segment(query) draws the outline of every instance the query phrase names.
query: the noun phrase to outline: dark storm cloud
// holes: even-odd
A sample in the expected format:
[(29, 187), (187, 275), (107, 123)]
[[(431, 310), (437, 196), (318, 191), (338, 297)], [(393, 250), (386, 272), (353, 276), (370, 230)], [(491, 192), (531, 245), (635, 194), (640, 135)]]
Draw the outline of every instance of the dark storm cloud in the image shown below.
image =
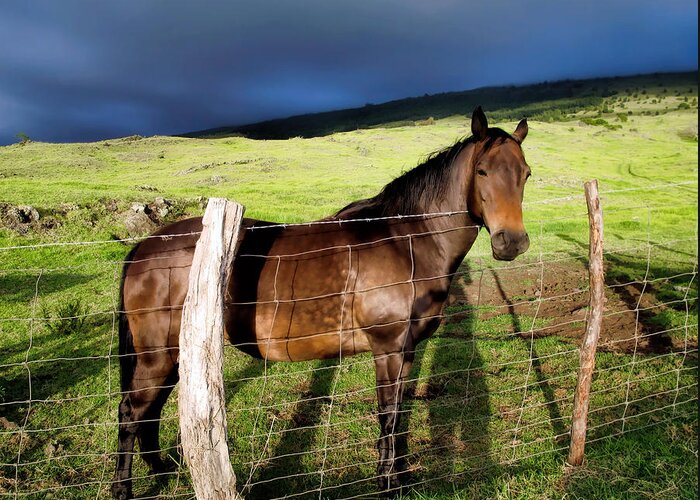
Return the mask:
[(0, 29), (0, 143), (12, 142), (19, 131), (39, 140), (86, 140), (132, 134), (167, 134), (223, 125), (237, 124), (298, 113), (355, 106), (407, 96), (492, 85), (697, 68), (697, 3), (685, 0), (655, 1), (599, 0), (564, 2), (557, 0), (462, 2), (445, 0), (259, 1), (250, 2), (153, 0), (109, 2), (67, 0), (25, 1), (3, 6)]

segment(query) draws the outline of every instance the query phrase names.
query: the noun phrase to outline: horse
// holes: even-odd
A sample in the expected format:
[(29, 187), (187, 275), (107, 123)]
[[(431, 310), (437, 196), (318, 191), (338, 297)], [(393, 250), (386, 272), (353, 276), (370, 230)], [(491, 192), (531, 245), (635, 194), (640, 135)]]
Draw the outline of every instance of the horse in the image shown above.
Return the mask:
[[(330, 217), (314, 223), (283, 225), (243, 218), (231, 281), (227, 284), (224, 316), (226, 337), (235, 346), (249, 355), (271, 361), (296, 361), (343, 357), (369, 351), (374, 355), (379, 428), (377, 478), (381, 492), (397, 491), (407, 479), (405, 432), (397, 437), (405, 382), (414, 359), (416, 345), (437, 330), (451, 281), (482, 227), (488, 230), (494, 259), (510, 261), (527, 250), (530, 242), (522, 221), (522, 203), (525, 183), (530, 174), (521, 146), (528, 132), (527, 120), (520, 121), (512, 135), (499, 128), (490, 128), (483, 110), (477, 106), (471, 117), (471, 135), (430, 156), (421, 164), (390, 182), (374, 197), (353, 202)], [(125, 260), (120, 289), (119, 346), (122, 398), (119, 407), (118, 453), (112, 492), (115, 499), (132, 497), (131, 465), (137, 439), (142, 457), (154, 474), (166, 469), (159, 450), (159, 420), (163, 406), (178, 378), (178, 343), (182, 312), (194, 250), (202, 225), (202, 218), (192, 218), (169, 224), (135, 246)]]

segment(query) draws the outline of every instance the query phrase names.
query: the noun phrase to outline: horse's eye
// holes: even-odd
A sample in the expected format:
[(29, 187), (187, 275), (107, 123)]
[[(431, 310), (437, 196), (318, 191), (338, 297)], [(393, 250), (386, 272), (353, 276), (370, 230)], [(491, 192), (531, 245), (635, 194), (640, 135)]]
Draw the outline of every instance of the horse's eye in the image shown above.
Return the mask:
[(531, 177), (531, 173), (529, 170), (526, 175), (526, 179), (530, 178)]
[(486, 176), (487, 175), (486, 171), (485, 171), (482, 169), (478, 169), (477, 171), (478, 175), (482, 176)]

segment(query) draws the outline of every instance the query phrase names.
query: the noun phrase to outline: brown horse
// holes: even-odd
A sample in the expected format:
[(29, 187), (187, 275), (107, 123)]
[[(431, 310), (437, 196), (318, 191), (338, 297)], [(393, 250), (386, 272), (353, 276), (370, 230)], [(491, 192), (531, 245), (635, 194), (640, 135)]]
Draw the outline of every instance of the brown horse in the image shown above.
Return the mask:
[[(295, 361), (349, 356), (370, 350), (374, 354), (380, 430), (378, 477), (381, 491), (397, 490), (407, 468), (404, 462), (405, 439), (395, 435), (401, 414), (404, 381), (410, 371), (417, 343), (431, 335), (437, 328), (452, 278), (484, 225), (490, 233), (493, 258), (510, 261), (527, 249), (530, 241), (522, 223), (522, 203), (525, 181), (531, 173), (520, 147), (528, 132), (526, 120), (521, 121), (512, 135), (497, 128), (488, 128), (486, 117), (479, 106), (472, 115), (472, 136), (430, 157), (427, 161), (389, 183), (376, 197), (351, 203), (332, 217), (306, 225), (279, 225), (245, 218), (226, 302), (226, 331), (231, 343), (250, 355), (272, 361)], [(188, 275), (202, 218), (173, 223), (136, 246), (127, 258), (121, 285), (120, 348), (123, 397), (119, 407), (118, 458), (112, 493), (118, 498), (131, 497), (131, 464), (135, 438), (139, 441), (142, 457), (154, 472), (164, 469), (159, 453), (159, 420), (162, 408), (178, 377), (178, 343), (182, 307), (188, 285)]]

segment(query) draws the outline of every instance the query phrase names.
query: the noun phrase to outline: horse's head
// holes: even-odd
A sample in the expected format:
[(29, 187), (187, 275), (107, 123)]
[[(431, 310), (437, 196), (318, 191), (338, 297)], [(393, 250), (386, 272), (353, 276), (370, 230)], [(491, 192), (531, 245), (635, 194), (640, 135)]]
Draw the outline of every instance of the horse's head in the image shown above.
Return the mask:
[(474, 153), (470, 168), (473, 168), (468, 210), (471, 215), (481, 220), (491, 235), (491, 242), (493, 257), (499, 260), (512, 260), (529, 248), (529, 238), (523, 224), (522, 215), (522, 202), (525, 183), (530, 174), (530, 169), (524, 158), (521, 145), (528, 132), (527, 120), (521, 121), (512, 135), (497, 128), (488, 128), (487, 118), (479, 106), (473, 114), (471, 127), (475, 143)]

